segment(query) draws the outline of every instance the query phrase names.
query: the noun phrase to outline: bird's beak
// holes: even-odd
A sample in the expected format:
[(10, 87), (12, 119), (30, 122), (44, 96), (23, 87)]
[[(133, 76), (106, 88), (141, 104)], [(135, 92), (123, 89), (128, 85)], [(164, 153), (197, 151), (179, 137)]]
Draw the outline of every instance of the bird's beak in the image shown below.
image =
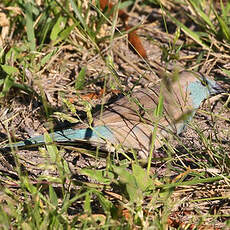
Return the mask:
[(215, 95), (223, 93), (226, 93), (226, 90), (221, 87), (217, 82), (212, 88), (211, 90), (210, 88), (210, 91), (211, 95)]

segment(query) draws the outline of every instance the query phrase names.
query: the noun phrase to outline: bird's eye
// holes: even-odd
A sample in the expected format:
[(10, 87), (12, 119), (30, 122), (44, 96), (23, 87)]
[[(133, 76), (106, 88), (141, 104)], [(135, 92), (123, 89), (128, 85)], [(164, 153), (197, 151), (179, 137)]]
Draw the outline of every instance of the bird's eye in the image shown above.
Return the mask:
[(201, 82), (201, 83), (203, 86), (207, 86), (208, 84), (207, 85), (207, 80), (206, 79), (202, 79)]

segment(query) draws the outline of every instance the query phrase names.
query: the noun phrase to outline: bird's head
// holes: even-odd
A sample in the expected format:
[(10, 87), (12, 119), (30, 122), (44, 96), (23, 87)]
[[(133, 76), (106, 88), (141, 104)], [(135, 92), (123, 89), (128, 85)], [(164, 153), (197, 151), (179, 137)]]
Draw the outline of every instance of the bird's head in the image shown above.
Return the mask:
[(199, 73), (190, 72), (184, 71), (179, 76), (179, 81), (178, 81), (180, 86), (183, 90), (188, 95), (192, 105), (194, 109), (200, 108), (199, 107), (203, 101), (211, 96), (213, 96), (224, 92), (224, 91), (218, 83), (213, 80), (207, 78), (201, 74)]

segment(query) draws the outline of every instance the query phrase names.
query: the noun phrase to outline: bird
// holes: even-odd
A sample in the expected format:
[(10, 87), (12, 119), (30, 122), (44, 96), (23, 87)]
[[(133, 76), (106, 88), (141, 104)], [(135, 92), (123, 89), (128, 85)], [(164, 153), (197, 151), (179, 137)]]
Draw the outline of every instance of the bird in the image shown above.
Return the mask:
[[(148, 158), (152, 146), (154, 150), (163, 146), (172, 135), (177, 135), (181, 134), (192, 119), (196, 111), (201, 105), (203, 101), (214, 95), (219, 94), (224, 92), (223, 88), (215, 81), (210, 79), (199, 72), (183, 71), (181, 73), (163, 78), (159, 83), (147, 88), (141, 88), (135, 89), (125, 95), (124, 94), (119, 97), (112, 103), (105, 106), (102, 112), (95, 114), (93, 120), (92, 124), (83, 123), (77, 124), (70, 128), (49, 133), (53, 143), (61, 144), (74, 142), (83, 144), (86, 143), (105, 151), (116, 151), (119, 149), (123, 151), (137, 151), (139, 158)], [(45, 144), (44, 135), (40, 135), (14, 143), (11, 143), (0, 149), (4, 150), (25, 148), (29, 146), (37, 146)]]

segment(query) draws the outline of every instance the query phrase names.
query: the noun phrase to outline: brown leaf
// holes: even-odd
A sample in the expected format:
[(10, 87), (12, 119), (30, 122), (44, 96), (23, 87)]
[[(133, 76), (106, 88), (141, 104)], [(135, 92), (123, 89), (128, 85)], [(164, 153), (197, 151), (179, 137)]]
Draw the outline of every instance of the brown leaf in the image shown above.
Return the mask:
[[(133, 31), (128, 33), (128, 40), (132, 45), (135, 51), (141, 56), (145, 59), (147, 59), (147, 54), (143, 46), (139, 37), (136, 33), (136, 30)], [(129, 30), (131, 27), (130, 26), (126, 26), (126, 30)]]

